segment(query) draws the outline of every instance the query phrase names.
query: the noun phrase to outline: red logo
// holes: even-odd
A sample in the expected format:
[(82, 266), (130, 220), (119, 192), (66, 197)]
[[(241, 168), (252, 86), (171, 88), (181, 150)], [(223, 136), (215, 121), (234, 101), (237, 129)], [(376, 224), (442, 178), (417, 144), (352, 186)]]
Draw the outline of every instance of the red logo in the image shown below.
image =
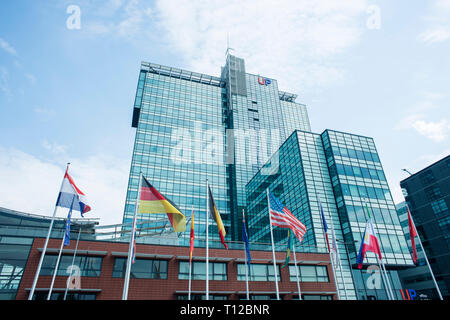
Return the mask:
[(271, 80), (266, 78), (260, 77), (258, 77), (258, 83), (261, 85), (266, 85), (266, 86), (270, 84), (271, 82)]

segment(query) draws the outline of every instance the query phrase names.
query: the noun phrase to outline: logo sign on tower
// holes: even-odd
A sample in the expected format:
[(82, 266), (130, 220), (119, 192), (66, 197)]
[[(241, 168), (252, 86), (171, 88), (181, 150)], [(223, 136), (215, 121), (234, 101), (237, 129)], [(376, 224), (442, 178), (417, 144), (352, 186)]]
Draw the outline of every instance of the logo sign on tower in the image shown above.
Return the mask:
[(262, 77), (258, 77), (258, 82), (260, 85), (264, 85), (268, 86), (267, 85), (271, 84), (271, 80), (267, 78)]

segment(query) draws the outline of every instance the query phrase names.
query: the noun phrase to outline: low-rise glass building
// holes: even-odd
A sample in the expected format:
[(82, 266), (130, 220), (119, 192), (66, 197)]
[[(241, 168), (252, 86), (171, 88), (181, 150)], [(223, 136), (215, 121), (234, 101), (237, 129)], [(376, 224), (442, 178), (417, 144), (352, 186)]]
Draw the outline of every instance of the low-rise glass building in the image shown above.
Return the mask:
[[(0, 208), (0, 300), (8, 300), (15, 299), (32, 246), (35, 238), (46, 238), (51, 219), (52, 218), (20, 212), (4, 208)], [(77, 240), (79, 230), (81, 225), (84, 231), (80, 236), (80, 239), (85, 240), (94, 239), (93, 228), (98, 222), (87, 219), (72, 219), (72, 226), (71, 239)], [(62, 239), (64, 233), (65, 219), (61, 218), (55, 218), (50, 238)]]
[[(270, 190), (308, 229), (300, 247), (316, 246), (326, 249), (326, 244), (320, 209), (322, 205), (328, 225), (334, 228), (338, 244), (340, 263), (336, 267), (336, 276), (340, 294), (342, 299), (388, 299), (382, 281), (379, 288), (367, 284), (371, 274), (365, 269), (371, 265), (378, 265), (374, 254), (368, 253), (364, 262), (365, 270), (361, 271), (356, 268), (356, 258), (368, 216), (369, 209), (381, 247), (382, 256), (389, 274), (391, 286), (397, 298), (402, 299), (399, 291), (401, 287), (396, 270), (413, 265), (412, 261), (376, 148), (372, 138), (329, 130), (319, 134), (297, 130), (283, 143), (279, 150), (246, 186), (249, 234), (254, 241), (270, 241), (270, 233), (266, 189)], [(275, 227), (274, 234), (275, 243), (286, 242), (286, 230)]]

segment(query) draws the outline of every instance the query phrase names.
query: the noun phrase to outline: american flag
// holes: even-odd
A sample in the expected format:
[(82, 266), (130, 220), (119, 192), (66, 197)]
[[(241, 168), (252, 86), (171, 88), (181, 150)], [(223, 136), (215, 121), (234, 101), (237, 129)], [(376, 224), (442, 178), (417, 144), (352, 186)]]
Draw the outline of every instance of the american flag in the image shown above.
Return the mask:
[(284, 206), (279, 199), (275, 197), (272, 193), (269, 192), (270, 210), (270, 216), (272, 221), (272, 225), (277, 226), (283, 228), (290, 228), (297, 238), (298, 238), (301, 243), (306, 232), (306, 226), (302, 223)]

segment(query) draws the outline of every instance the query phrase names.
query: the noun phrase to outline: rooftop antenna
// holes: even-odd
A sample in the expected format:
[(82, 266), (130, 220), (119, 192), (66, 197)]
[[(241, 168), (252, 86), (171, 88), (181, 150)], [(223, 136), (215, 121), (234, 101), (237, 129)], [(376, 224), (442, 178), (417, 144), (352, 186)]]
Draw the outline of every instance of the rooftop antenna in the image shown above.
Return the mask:
[(232, 48), (230, 48), (229, 43), (229, 34), (227, 31), (227, 45), (226, 56), (228, 56), (230, 51), (233, 50), (234, 52), (234, 49)]

